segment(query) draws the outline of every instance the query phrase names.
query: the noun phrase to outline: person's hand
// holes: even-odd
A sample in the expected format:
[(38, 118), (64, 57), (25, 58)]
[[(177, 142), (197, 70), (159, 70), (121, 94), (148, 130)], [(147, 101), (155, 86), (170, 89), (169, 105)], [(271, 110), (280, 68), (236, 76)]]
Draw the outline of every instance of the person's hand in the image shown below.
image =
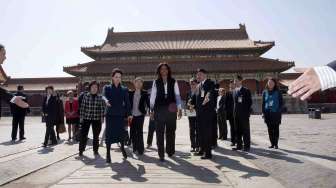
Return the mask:
[(107, 107), (111, 107), (111, 105), (109, 101), (105, 101), (105, 103)]
[(321, 84), (319, 78), (317, 74), (313, 68), (295, 68), (294, 70), (299, 73), (303, 73), (302, 75), (289, 85), (289, 87), (288, 94), (293, 96), (294, 98), (300, 97), (301, 100), (305, 100), (309, 98), (313, 93), (320, 90), (321, 88)]
[(16, 96), (13, 102), (15, 102), (13, 103), (22, 108), (28, 108), (29, 106), (29, 104), (24, 101), (23, 101), (21, 97), (17, 96), (17, 98)]
[(128, 120), (130, 123), (133, 119), (133, 116), (128, 116)]
[(202, 105), (206, 105), (209, 101), (209, 97), (207, 96), (206, 96), (203, 101)]
[(178, 108), (177, 115), (178, 120), (180, 120), (182, 117), (182, 111), (183, 110), (179, 109)]
[(153, 120), (154, 120), (154, 112), (150, 112), (150, 119)]

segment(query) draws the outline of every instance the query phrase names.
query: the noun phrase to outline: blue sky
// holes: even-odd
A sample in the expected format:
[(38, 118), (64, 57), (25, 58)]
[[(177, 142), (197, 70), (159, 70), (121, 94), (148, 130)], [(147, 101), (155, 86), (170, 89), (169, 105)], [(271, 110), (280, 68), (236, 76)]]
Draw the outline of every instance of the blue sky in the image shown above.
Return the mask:
[(86, 46), (99, 45), (104, 41), (109, 27), (114, 27), (115, 31), (134, 31), (157, 30), (225, 28), (238, 28), (239, 23), (245, 23), (251, 40), (275, 41), (276, 46), (263, 56), (267, 57), (295, 61), (298, 67), (302, 67), (322, 65), (336, 59), (336, 1), (332, 0), (223, 0), (126, 0), (119, 1), (107, 0), (0, 0), (0, 42), (6, 46), (7, 52), (7, 59), (4, 68), (10, 77), (37, 77), (68, 76), (62, 71), (62, 67), (90, 61), (92, 60), (80, 52), (80, 46)]

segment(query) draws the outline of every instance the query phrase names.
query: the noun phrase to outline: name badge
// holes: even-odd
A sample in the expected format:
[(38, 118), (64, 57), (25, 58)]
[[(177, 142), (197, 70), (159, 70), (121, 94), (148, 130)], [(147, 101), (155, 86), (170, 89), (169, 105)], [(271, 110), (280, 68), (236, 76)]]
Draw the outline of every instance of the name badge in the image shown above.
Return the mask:
[(205, 91), (203, 90), (201, 90), (201, 97), (204, 98), (205, 96)]
[(238, 98), (238, 103), (242, 103), (243, 102), (243, 98), (244, 97), (240, 96)]

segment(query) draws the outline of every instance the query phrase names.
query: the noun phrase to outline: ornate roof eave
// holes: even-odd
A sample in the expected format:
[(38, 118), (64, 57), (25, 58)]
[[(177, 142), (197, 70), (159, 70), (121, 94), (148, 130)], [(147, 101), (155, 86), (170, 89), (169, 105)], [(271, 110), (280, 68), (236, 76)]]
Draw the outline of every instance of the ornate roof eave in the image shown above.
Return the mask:
[[(257, 73), (277, 72), (279, 73), (283, 72), (289, 69), (294, 66), (295, 66), (295, 63), (290, 61), (281, 61), (277, 59), (273, 59), (263, 58), (261, 60), (273, 62), (287, 63), (287, 66), (283, 66), (278, 68), (274, 67), (270, 69), (263, 70), (253, 69), (245, 70), (247, 69), (242, 69), (234, 71), (226, 71), (220, 70), (216, 71), (212, 71), (212, 73)], [(63, 71), (74, 76), (80, 77), (83, 76), (110, 76), (110, 73), (102, 72), (87, 72), (87, 71), (86, 67), (97, 62), (94, 61), (93, 62), (89, 62), (84, 64), (80, 64), (76, 66), (67, 67), (63, 67)], [(155, 73), (142, 72), (126, 72), (125, 75), (131, 75), (135, 74), (144, 75), (150, 75)], [(175, 74), (181, 75), (182, 74), (194, 74), (194, 71), (186, 70), (187, 71), (182, 71), (180, 70), (179, 72), (175, 72)], [(119, 63), (117, 63), (113, 65), (117, 65)], [(76, 69), (78, 70), (73, 70)]]
[[(224, 71), (226, 72), (220, 71), (216, 71), (218, 72), (212, 71), (211, 74), (235, 74), (240, 73), (238, 74), (251, 73), (273, 73), (278, 72), (280, 73), (285, 71), (289, 69), (286, 68), (279, 68), (281, 69), (265, 70), (259, 71), (257, 72), (252, 70), (248, 71), (244, 70), (236, 71)], [(91, 76), (92, 77), (108, 77), (111, 75), (108, 73), (90, 72), (74, 72), (70, 71), (66, 73), (79, 77)], [(154, 75), (154, 73), (137, 72), (135, 73), (125, 73), (125, 76), (130, 75)], [(175, 75), (191, 75), (195, 74), (195, 71), (186, 71), (184, 72), (177, 72), (173, 74)]]
[(207, 52), (211, 51), (214, 52), (230, 52), (235, 51), (239, 52), (244, 51), (254, 51), (258, 54), (261, 55), (268, 51), (269, 50), (274, 46), (274, 42), (267, 42), (267, 45), (261, 46), (252, 47), (240, 48), (209, 48), (189, 49), (172, 49), (160, 50), (162, 49), (154, 50), (142, 50), (114, 51), (104, 51), (96, 50), (101, 48), (97, 46), (86, 48), (81, 48), (81, 51), (88, 56), (94, 59), (102, 55), (121, 55), (119, 54), (128, 55), (149, 53), (156, 53), (160, 54), (165, 53), (178, 53)]

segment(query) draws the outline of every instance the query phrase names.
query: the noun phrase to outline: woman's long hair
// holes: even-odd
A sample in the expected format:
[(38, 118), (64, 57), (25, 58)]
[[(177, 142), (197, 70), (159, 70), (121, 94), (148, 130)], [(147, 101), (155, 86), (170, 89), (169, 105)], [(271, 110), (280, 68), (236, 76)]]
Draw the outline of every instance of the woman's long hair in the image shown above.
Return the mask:
[(165, 66), (167, 68), (168, 72), (167, 79), (171, 79), (172, 78), (171, 74), (172, 74), (170, 66), (167, 64), (169, 63), (164, 62), (160, 63), (157, 67), (156, 73), (157, 75), (157, 79), (162, 79), (162, 77), (160, 71), (161, 67)]

